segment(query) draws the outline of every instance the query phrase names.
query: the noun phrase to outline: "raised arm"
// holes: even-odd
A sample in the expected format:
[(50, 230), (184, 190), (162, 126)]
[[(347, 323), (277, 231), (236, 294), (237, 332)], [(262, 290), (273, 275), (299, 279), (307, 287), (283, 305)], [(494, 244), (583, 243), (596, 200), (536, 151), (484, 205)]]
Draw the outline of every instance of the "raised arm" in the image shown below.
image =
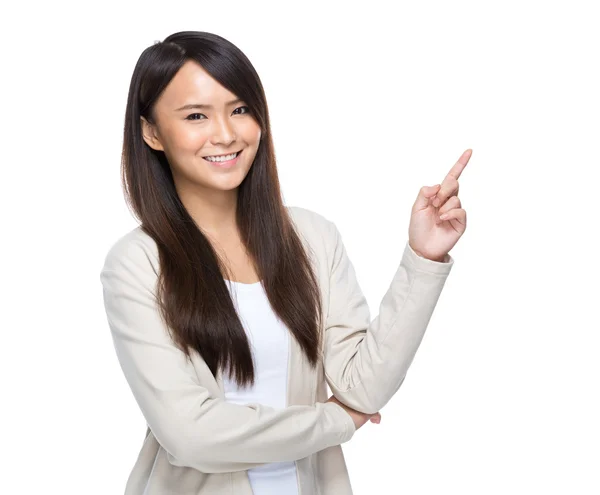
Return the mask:
[(239, 405), (230, 403), (219, 397), (216, 383), (208, 385), (200, 383), (193, 367), (186, 359), (184, 354), (171, 340), (155, 304), (155, 286), (157, 277), (153, 270), (147, 246), (140, 242), (130, 240), (126, 245), (118, 244), (107, 255), (100, 277), (102, 282), (104, 303), (115, 349), (122, 370), (140, 409), (154, 435), (168, 454), (169, 461), (174, 465), (191, 467), (206, 473), (217, 473), (246, 470), (265, 463), (296, 460), (329, 447), (349, 441), (356, 429), (351, 417), (341, 406), (332, 402), (318, 403), (314, 407), (297, 405), (278, 410), (261, 404)]
[(417, 351), (454, 261), (449, 254), (444, 262), (437, 262), (418, 256), (406, 242), (401, 262), (380, 305), (378, 317), (371, 321), (367, 302), (358, 284), (354, 268), (347, 254), (339, 231), (333, 222), (328, 221), (331, 251), (329, 310), (325, 327), (324, 362), (326, 379), (333, 393), (341, 402), (358, 411), (372, 414), (380, 410), (390, 399), (400, 387)]

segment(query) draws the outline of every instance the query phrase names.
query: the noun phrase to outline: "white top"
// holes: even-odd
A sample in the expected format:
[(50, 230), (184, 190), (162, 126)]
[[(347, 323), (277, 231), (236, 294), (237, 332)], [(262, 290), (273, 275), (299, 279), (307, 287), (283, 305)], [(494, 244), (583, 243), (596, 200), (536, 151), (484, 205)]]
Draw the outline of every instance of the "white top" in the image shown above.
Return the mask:
[[(236, 383), (229, 380), (227, 374), (222, 375), (226, 400), (237, 404), (260, 403), (279, 409), (286, 407), (289, 330), (273, 311), (261, 282), (250, 284), (225, 280), (232, 296), (233, 302), (250, 342), (255, 366), (255, 384), (253, 388), (239, 389)], [(254, 495), (298, 495), (298, 486), (295, 462), (269, 463), (247, 471)]]

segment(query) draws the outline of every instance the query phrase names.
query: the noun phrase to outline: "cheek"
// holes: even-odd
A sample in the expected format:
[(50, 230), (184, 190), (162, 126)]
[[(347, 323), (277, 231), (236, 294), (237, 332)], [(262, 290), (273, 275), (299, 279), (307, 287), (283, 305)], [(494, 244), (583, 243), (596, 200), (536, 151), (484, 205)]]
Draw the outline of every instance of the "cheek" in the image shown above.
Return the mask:
[(178, 126), (172, 133), (172, 143), (175, 148), (181, 152), (187, 153), (188, 152), (194, 153), (204, 146), (207, 139), (206, 132), (192, 126)]
[(249, 144), (257, 146), (260, 140), (261, 136), (261, 132), (260, 127), (256, 122), (252, 121), (243, 127), (242, 131), (243, 139)]

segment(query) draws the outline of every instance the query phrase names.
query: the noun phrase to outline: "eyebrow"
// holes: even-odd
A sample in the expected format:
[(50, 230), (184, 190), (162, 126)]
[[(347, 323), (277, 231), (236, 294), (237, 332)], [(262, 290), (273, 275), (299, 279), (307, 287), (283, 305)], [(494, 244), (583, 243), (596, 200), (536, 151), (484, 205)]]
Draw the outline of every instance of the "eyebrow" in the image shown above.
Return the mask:
[[(187, 110), (192, 109), (202, 109), (204, 108), (208, 109), (212, 109), (213, 107), (212, 105), (206, 104), (190, 103), (192, 104), (187, 104), (181, 107), (176, 109), (175, 111)], [(227, 102), (226, 105), (232, 105), (243, 101), (242, 99), (238, 98), (237, 99)]]

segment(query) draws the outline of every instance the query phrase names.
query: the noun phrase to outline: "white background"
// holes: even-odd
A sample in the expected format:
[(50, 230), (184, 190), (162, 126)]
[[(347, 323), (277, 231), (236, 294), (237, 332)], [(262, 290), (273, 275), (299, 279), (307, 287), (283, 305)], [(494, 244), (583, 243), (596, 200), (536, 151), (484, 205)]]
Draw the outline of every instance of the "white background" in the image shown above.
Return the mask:
[(400, 391), (383, 410), (381, 425), (368, 424), (343, 446), (355, 494), (600, 494), (600, 444), (598, 282), (598, 199), (600, 118), (599, 21), (594, 2), (518, 2), (299, 2), (151, 2), (87, 3), (35, 2), (4, 7), (0, 20), (2, 139), (2, 278), (3, 286), (1, 378), (3, 390), (0, 493), (55, 493), (85, 495), (122, 493), (147, 427), (118, 365), (104, 311), (99, 275), (107, 250), (117, 238), (138, 225), (125, 206), (119, 180), (123, 120), (130, 77), (140, 53), (155, 41), (181, 30), (209, 31), (228, 38), (245, 52), (259, 73), (267, 95), (285, 204), (311, 208), (337, 223), (374, 316), (400, 260), (412, 205), (421, 186), (439, 183), (465, 149), (474, 153), (460, 180), (460, 197), (467, 214), (467, 231), (450, 253), (456, 260), (420, 348)]

